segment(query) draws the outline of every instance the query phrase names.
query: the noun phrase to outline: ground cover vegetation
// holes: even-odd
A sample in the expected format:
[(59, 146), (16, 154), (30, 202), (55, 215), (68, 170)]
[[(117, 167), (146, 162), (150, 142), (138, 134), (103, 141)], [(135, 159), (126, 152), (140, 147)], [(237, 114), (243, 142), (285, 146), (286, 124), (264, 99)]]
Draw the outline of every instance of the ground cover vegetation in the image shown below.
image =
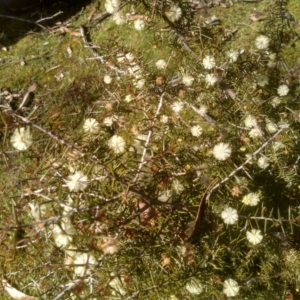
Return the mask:
[[(300, 6), (297, 0), (228, 1), (224, 0), (198, 1), (175, 1), (159, 0), (129, 1), (108, 0), (88, 2), (80, 10), (82, 3), (55, 4), (21, 13), (9, 19), (5, 18), (12, 13), (2, 12), (0, 19), (0, 110), (1, 159), (0, 192), (1, 218), (0, 253), (3, 299), (106, 299), (297, 299), (300, 287), (299, 218), (300, 102), (299, 20)], [(61, 8), (69, 12), (68, 18), (60, 12)]]

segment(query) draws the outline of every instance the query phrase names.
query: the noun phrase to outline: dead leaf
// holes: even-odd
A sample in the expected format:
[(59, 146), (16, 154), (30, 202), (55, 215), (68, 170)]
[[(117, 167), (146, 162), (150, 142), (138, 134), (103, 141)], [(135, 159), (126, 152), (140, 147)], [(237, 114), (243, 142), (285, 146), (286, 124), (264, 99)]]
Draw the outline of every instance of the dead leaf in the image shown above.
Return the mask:
[(27, 106), (31, 104), (29, 103), (33, 100), (34, 96), (34, 91), (35, 91), (37, 87), (37, 83), (33, 83), (27, 90), (23, 96), (22, 102), (21, 103), (18, 108), (18, 110), (22, 109), (22, 108)]
[(69, 55), (69, 57), (71, 57), (73, 52), (72, 51), (71, 47), (67, 47), (67, 52)]
[(167, 256), (169, 255), (163, 253), (161, 256), (162, 259), (162, 263), (161, 263), (163, 267), (167, 266), (171, 264), (171, 260), (170, 256)]
[(242, 192), (240, 188), (241, 187), (235, 186), (234, 186), (231, 191), (232, 196), (235, 197), (239, 197)]
[(143, 20), (147, 21), (148, 19), (148, 17), (144, 15), (135, 15), (131, 16), (127, 19), (130, 21), (139, 20)]
[(259, 12), (254, 12), (256, 13), (252, 13), (250, 16), (250, 20), (254, 22), (261, 21), (267, 18), (266, 17), (266, 16)]
[(72, 36), (74, 36), (81, 37), (81, 33), (80, 32), (72, 31), (68, 28), (64, 26), (63, 26), (61, 27), (60, 27), (56, 30), (54, 31), (58, 31), (62, 33), (67, 33)]
[(93, 18), (96, 12), (96, 7), (93, 7), (88, 17), (88, 22), (92, 22), (90, 21), (94, 19)]

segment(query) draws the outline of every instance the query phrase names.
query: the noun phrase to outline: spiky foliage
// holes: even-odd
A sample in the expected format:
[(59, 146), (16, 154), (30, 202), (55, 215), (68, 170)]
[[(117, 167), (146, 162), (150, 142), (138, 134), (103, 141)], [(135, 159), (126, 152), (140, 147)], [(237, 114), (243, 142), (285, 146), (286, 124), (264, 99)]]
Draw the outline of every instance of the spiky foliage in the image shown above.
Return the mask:
[[(299, 32), (285, 2), (278, 0), (269, 8), (263, 2), (257, 9), (265, 9), (261, 23), (253, 23), (251, 27), (239, 22), (245, 8), (249, 12), (255, 4), (215, 1), (220, 6), (194, 1), (114, 1), (117, 8), (113, 15), (98, 15), (109, 1), (94, 9), (91, 4), (70, 29), (60, 28), (71, 36), (53, 36), (50, 43), (60, 50), (43, 62), (47, 72), (41, 72), (41, 61), (28, 66), (25, 72), (34, 73), (40, 84), (20, 93), (20, 87), (28, 83), (25, 75), (17, 75), (11, 71), (11, 89), (3, 88), (1, 95), (2, 173), (0, 184), (2, 195), (1, 209), (2, 215), (1, 261), (3, 276), (25, 293), (46, 299), (221, 299), (228, 295), (222, 284), (232, 278), (240, 286), (234, 290), (244, 299), (280, 299), (298, 290), (300, 269), (298, 231), (299, 215), (299, 69), (290, 55), (298, 45)], [(10, 138), (18, 127), (29, 127), (34, 141), (26, 151), (14, 150)], [(48, 33), (41, 32), (32, 37), (39, 48), (49, 38)], [(221, 215), (228, 206), (239, 215), (230, 222)], [(95, 128), (89, 131), (82, 128), (88, 118)], [(167, 64), (158, 69), (155, 63), (162, 58)], [(230, 9), (234, 20), (223, 18)], [(284, 85), (285, 90), (280, 92), (277, 88)]]

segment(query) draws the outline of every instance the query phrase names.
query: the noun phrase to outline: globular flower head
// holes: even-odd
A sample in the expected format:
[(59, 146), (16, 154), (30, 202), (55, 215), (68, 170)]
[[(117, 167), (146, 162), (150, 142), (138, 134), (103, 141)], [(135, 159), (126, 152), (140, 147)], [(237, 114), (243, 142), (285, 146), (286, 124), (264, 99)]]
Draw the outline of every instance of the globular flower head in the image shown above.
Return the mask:
[(114, 153), (119, 154), (124, 152), (125, 151), (125, 147), (126, 145), (125, 141), (122, 137), (118, 135), (115, 135), (111, 137), (108, 142), (108, 147), (114, 151)]
[(246, 235), (248, 240), (251, 244), (255, 245), (259, 244), (262, 240), (263, 239), (263, 235), (262, 235), (260, 230), (258, 229), (251, 229), (251, 230), (246, 232)]
[(223, 293), (228, 297), (233, 297), (237, 295), (239, 291), (240, 288), (238, 284), (235, 280), (231, 279), (228, 279), (224, 281), (223, 288)]
[(139, 31), (143, 30), (145, 27), (145, 21), (141, 19), (138, 19), (134, 21), (134, 28)]
[(221, 161), (225, 160), (230, 157), (232, 151), (230, 145), (226, 143), (218, 143), (220, 144), (215, 145), (213, 149), (213, 154), (216, 159)]
[(132, 62), (135, 58), (134, 54), (133, 54), (130, 52), (129, 52), (125, 54), (125, 57), (128, 62)]
[(181, 9), (177, 4), (173, 4), (175, 5), (171, 6), (169, 10), (165, 12), (165, 14), (170, 21), (173, 22), (177, 21), (181, 18), (182, 14), (182, 10)]
[(97, 265), (97, 261), (93, 255), (88, 253), (77, 253), (74, 260), (74, 272), (76, 276), (81, 277), (91, 274), (91, 272), (95, 267)]
[(112, 81), (112, 77), (109, 75), (105, 75), (103, 79), (104, 83), (106, 84), (110, 84)]
[(119, 252), (119, 244), (116, 238), (108, 237), (103, 239), (103, 243), (99, 243), (98, 245), (100, 249), (104, 252), (104, 254), (112, 255), (118, 252)]
[(42, 219), (46, 213), (46, 209), (47, 210), (45, 205), (40, 205), (37, 203), (28, 203), (28, 204), (30, 208), (30, 213), (33, 218), (37, 221)]
[(107, 12), (112, 14), (116, 12), (117, 12), (117, 9), (118, 11), (120, 5), (120, 1), (118, 0), (106, 0), (105, 4), (105, 8)]
[(281, 96), (286, 96), (288, 94), (289, 90), (288, 86), (284, 84), (283, 84), (279, 86), (277, 90), (278, 95)]
[(89, 134), (97, 134), (100, 130), (100, 125), (96, 119), (92, 118), (87, 118), (84, 123), (83, 128), (84, 131)]
[(31, 146), (32, 142), (32, 136), (29, 127), (20, 127), (22, 128), (17, 128), (12, 135), (10, 140), (11, 140), (13, 147), (20, 151), (22, 151), (26, 150)]
[(185, 287), (188, 292), (193, 295), (198, 295), (202, 293), (203, 291), (203, 286), (199, 280), (195, 278), (192, 278), (186, 285)]
[(125, 96), (124, 101), (127, 103), (129, 103), (135, 98), (131, 95), (129, 94)]
[(204, 105), (201, 105), (198, 110), (198, 112), (201, 116), (205, 116), (208, 110), (208, 107)]
[(232, 63), (236, 62), (238, 58), (239, 54), (239, 51), (235, 50), (231, 50), (233, 51), (230, 51), (226, 53), (229, 59), (229, 62)]
[(111, 280), (108, 284), (113, 290), (113, 294), (116, 295), (116, 292), (121, 295), (123, 296), (126, 295), (127, 292), (124, 287), (125, 287), (125, 283), (123, 279), (124, 278), (115, 277), (115, 278)]
[(159, 194), (158, 199), (159, 201), (164, 202), (169, 202), (167, 201), (171, 200), (172, 193), (171, 190), (168, 189), (164, 191)]
[(203, 131), (201, 126), (199, 125), (194, 125), (196, 126), (192, 126), (191, 129), (191, 134), (196, 137), (198, 137), (202, 134), (202, 130)]
[(269, 133), (276, 133), (274, 132), (278, 131), (278, 127), (275, 123), (270, 120), (267, 120), (266, 124), (266, 128)]
[(140, 79), (137, 79), (133, 81), (133, 85), (138, 89), (139, 89), (139, 90), (143, 88), (146, 82), (147, 81), (143, 78), (138, 78)]
[(166, 115), (161, 115), (160, 120), (161, 123), (166, 124), (169, 122), (169, 117)]
[(112, 115), (112, 116), (104, 118), (103, 123), (105, 126), (109, 127), (113, 125), (113, 123), (118, 121), (118, 116), (116, 115)]
[(165, 60), (164, 59), (160, 59), (156, 61), (155, 66), (156, 64), (157, 69), (161, 70), (166, 68), (167, 64)]
[(280, 103), (281, 105), (282, 99), (280, 97), (276, 96), (271, 100), (271, 103), (274, 108), (275, 107), (277, 107)]
[(214, 57), (207, 55), (203, 60), (203, 62), (202, 62), (205, 69), (211, 69), (215, 67), (216, 65), (216, 63)]
[(258, 167), (262, 169), (266, 169), (270, 164), (269, 159), (267, 157), (263, 156), (262, 156), (257, 160), (257, 163)]
[(195, 79), (191, 76), (187, 74), (183, 74), (182, 77), (182, 83), (186, 86), (188, 87), (192, 85), (194, 80)]
[(113, 15), (113, 20), (115, 21), (116, 25), (122, 25), (126, 23), (127, 21), (126, 16), (124, 15), (120, 12), (115, 12)]
[(79, 171), (78, 171), (73, 174), (68, 176), (66, 180), (66, 184), (70, 191), (76, 192), (78, 191), (82, 191), (87, 187), (89, 182), (88, 178), (83, 172)]
[(255, 43), (256, 47), (261, 50), (266, 49), (269, 47), (269, 38), (263, 35), (261, 35), (256, 38)]
[(171, 106), (171, 107), (175, 113), (179, 113), (183, 108), (184, 107), (184, 103), (181, 101), (175, 101)]
[(172, 192), (173, 190), (175, 194), (179, 194), (184, 190), (184, 186), (181, 184), (179, 180), (175, 179), (174, 179), (172, 183)]
[(252, 206), (256, 206), (259, 202), (260, 200), (259, 193), (252, 192), (250, 193), (249, 193), (243, 197), (242, 202), (243, 203), (246, 205)]
[(237, 222), (238, 218), (237, 210), (230, 207), (227, 207), (222, 211), (221, 216), (224, 221), (225, 224), (233, 224)]
[(58, 246), (56, 247), (65, 248), (71, 243), (73, 239), (73, 235), (77, 234), (76, 233), (75, 229), (71, 223), (68, 223), (62, 222), (61, 227), (60, 226), (56, 224), (53, 226), (52, 235), (54, 242), (54, 243)]
[(251, 138), (253, 139), (257, 139), (262, 137), (262, 133), (256, 128), (252, 128), (249, 132), (250, 133), (248, 133)]
[(214, 85), (218, 80), (218, 77), (213, 74), (207, 74), (205, 77), (205, 82), (210, 86)]
[(257, 123), (257, 120), (251, 115), (247, 115), (247, 116), (244, 121), (244, 123), (247, 128), (251, 128), (256, 127)]

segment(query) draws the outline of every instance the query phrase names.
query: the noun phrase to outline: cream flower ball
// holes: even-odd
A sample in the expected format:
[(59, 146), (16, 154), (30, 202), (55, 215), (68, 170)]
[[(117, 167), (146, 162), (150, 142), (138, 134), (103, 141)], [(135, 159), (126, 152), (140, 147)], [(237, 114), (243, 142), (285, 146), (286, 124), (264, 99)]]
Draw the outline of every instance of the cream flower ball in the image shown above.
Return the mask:
[(261, 156), (257, 161), (257, 163), (258, 167), (262, 169), (266, 169), (270, 164), (270, 162), (268, 158), (264, 156)]
[(235, 50), (231, 50), (233, 51), (230, 51), (226, 53), (228, 58), (229, 58), (229, 62), (232, 63), (236, 62), (239, 56), (239, 51)]
[(215, 67), (216, 65), (216, 63), (214, 57), (207, 55), (203, 60), (202, 62), (205, 69), (211, 69)]
[(70, 224), (66, 224), (62, 223), (62, 228), (58, 225), (56, 224), (53, 226), (52, 235), (53, 240), (57, 247), (61, 248), (65, 248), (71, 243), (73, 239), (72, 234), (73, 236), (76, 232), (74, 227)]
[(247, 115), (247, 116), (244, 121), (244, 123), (247, 128), (251, 128), (256, 127), (257, 123), (257, 120), (251, 115)]
[(192, 126), (191, 129), (191, 134), (195, 137), (199, 137), (202, 133), (203, 130), (201, 126), (199, 125), (194, 125), (196, 126)]
[(202, 293), (204, 288), (200, 281), (195, 278), (192, 278), (186, 285), (185, 287), (188, 292), (193, 295), (198, 295)]
[(157, 69), (162, 70), (166, 68), (167, 66), (167, 64), (165, 60), (164, 59), (161, 59), (157, 60), (155, 64)]
[(240, 288), (238, 284), (235, 280), (231, 279), (228, 279), (224, 281), (223, 288), (223, 293), (228, 297), (233, 297), (237, 295), (239, 291)]
[(181, 17), (182, 15), (182, 11), (180, 7), (176, 4), (172, 6), (171, 7), (168, 11), (165, 12), (165, 13), (168, 19), (172, 22), (178, 21)]
[(263, 35), (261, 35), (257, 37), (255, 41), (255, 46), (259, 49), (261, 50), (266, 49), (269, 47), (269, 40), (270, 42), (269, 38)]
[(216, 145), (215, 145), (213, 149), (213, 153), (214, 157), (218, 160), (223, 161), (230, 157), (232, 151), (230, 145), (226, 143), (220, 143)]
[(120, 1), (118, 0), (106, 0), (105, 4), (104, 5), (107, 12), (112, 14), (118, 11), (120, 5)]
[(124, 278), (115, 277), (115, 278), (111, 280), (108, 284), (113, 290), (113, 294), (117, 293), (122, 295), (123, 296), (127, 294), (127, 291), (125, 289), (125, 283), (123, 279)]
[(183, 109), (184, 105), (185, 104), (181, 101), (175, 101), (171, 106), (172, 110), (176, 113), (178, 113)]
[(127, 21), (126, 16), (124, 15), (120, 12), (116, 12), (112, 15), (114, 16), (112, 17), (116, 24), (117, 25), (122, 25), (126, 23)]
[(145, 25), (145, 21), (141, 19), (138, 19), (134, 21), (134, 28), (139, 31), (143, 30), (144, 29), (146, 24)]
[(214, 85), (218, 80), (217, 76), (216, 76), (213, 74), (208, 74), (205, 76), (205, 80), (206, 84), (208, 84), (210, 86)]
[(78, 253), (75, 258), (74, 261), (74, 272), (76, 276), (81, 277), (88, 275), (91, 273), (92, 269), (94, 269), (97, 264), (97, 261), (93, 255), (88, 253)]
[(278, 95), (282, 97), (282, 96), (286, 96), (288, 94), (289, 90), (288, 86), (284, 84), (283, 84), (279, 86), (277, 90)]
[(14, 148), (20, 151), (22, 151), (26, 150), (31, 146), (32, 142), (32, 136), (29, 127), (20, 127), (22, 128), (17, 128), (12, 135), (10, 140)]
[(117, 154), (123, 153), (125, 150), (125, 148), (126, 144), (124, 139), (121, 136), (115, 135), (111, 137), (108, 142), (108, 147), (114, 151)]
[(227, 208), (226, 208), (222, 211), (221, 216), (224, 221), (225, 224), (233, 224), (237, 222), (238, 218), (237, 210), (230, 207), (229, 207)]
[(68, 176), (66, 180), (66, 184), (70, 191), (76, 192), (78, 191), (82, 191), (87, 187), (89, 182), (88, 178), (83, 172), (79, 171), (78, 171), (73, 174)]
[(37, 221), (43, 219), (44, 215), (46, 214), (47, 208), (45, 204), (41, 204), (41, 205), (37, 203), (31, 202), (32, 203), (28, 203), (28, 205), (30, 208), (30, 213), (33, 218)]
[(112, 77), (109, 75), (105, 75), (103, 78), (104, 83), (106, 84), (110, 84), (112, 81)]
[(259, 194), (257, 193), (252, 192), (250, 193), (249, 193), (243, 197), (242, 202), (243, 203), (246, 205), (252, 206), (256, 206), (259, 203), (260, 199)]
[(249, 136), (253, 139), (257, 139), (262, 137), (262, 135), (260, 131), (256, 128), (252, 128), (248, 133)]
[(251, 244), (255, 245), (259, 244), (262, 240), (263, 239), (263, 235), (262, 235), (260, 230), (258, 229), (251, 229), (251, 230), (246, 232), (246, 236), (248, 240)]
[(86, 133), (91, 134), (97, 134), (100, 130), (100, 125), (98, 121), (96, 119), (92, 118), (88, 118), (84, 121), (83, 128), (83, 129)]
[(195, 79), (191, 76), (187, 74), (183, 74), (182, 77), (182, 82), (185, 86), (189, 87), (193, 84), (194, 80)]

